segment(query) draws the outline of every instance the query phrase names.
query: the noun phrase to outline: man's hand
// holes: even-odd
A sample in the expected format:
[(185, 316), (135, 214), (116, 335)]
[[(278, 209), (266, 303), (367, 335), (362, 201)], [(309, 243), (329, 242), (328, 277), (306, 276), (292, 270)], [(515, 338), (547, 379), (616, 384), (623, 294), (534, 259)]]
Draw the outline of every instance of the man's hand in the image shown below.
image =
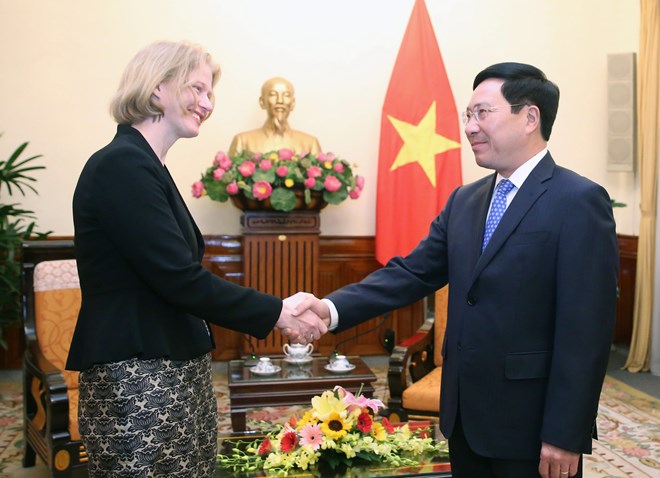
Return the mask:
[(292, 305), (294, 317), (309, 310), (313, 312), (325, 322), (326, 326), (330, 326), (330, 311), (328, 305), (324, 302), (316, 297), (312, 294), (303, 292), (298, 292), (298, 293), (286, 299)]
[(542, 442), (542, 446), (540, 458), (539, 473), (542, 478), (569, 478), (575, 476), (578, 470), (580, 454), (572, 451), (565, 450), (544, 442)]
[(299, 343), (304, 345), (318, 339), (327, 332), (327, 324), (312, 310), (306, 310), (298, 311), (294, 316), (293, 309), (301, 300), (300, 293), (285, 299), (284, 298), (282, 311), (276, 325), (284, 335), (288, 337), (292, 343)]

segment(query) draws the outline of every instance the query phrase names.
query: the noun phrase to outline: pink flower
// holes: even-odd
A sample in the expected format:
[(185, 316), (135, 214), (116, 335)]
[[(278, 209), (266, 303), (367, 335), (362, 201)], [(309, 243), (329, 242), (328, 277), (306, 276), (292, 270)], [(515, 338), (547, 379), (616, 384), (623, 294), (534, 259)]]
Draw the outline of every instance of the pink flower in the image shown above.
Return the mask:
[(361, 193), (361, 189), (357, 188), (355, 188), (349, 192), (349, 197), (352, 199), (357, 199), (360, 197)]
[(294, 431), (287, 431), (282, 437), (280, 443), (280, 447), (282, 452), (286, 453), (293, 450), (297, 446), (298, 442), (298, 437)]
[(320, 162), (322, 162), (326, 160), (326, 154), (321, 152), (317, 154), (317, 160)]
[(310, 166), (307, 171), (307, 177), (310, 178), (316, 178), (321, 176), (322, 174), (322, 170), (317, 166)]
[(256, 163), (257, 161), (258, 163), (262, 156), (262, 153), (258, 152), (256, 154), (255, 152), (252, 158), (252, 161)]
[(314, 177), (308, 177), (304, 182), (305, 187), (311, 189), (316, 185), (316, 179), (312, 178)]
[(339, 392), (339, 396), (342, 397), (343, 402), (347, 405), (352, 406), (356, 406), (362, 408), (370, 408), (375, 415), (378, 411), (378, 409), (384, 407), (383, 402), (377, 399), (370, 399), (362, 395), (356, 396), (342, 387), (336, 386), (334, 390)]
[(289, 171), (287, 166), (279, 166), (276, 170), (276, 175), (280, 177), (286, 177)]
[(325, 179), (324, 184), (324, 186), (327, 191), (332, 192), (339, 190), (341, 188), (342, 184), (335, 176), (329, 176)]
[(192, 188), (192, 193), (193, 197), (198, 198), (202, 197), (205, 189), (204, 186), (203, 182), (199, 181), (197, 181), (193, 183)]
[(268, 170), (272, 169), (272, 163), (270, 160), (264, 159), (265, 160), (261, 160), (259, 164), (259, 168), (262, 170)]
[(259, 200), (263, 200), (267, 198), (271, 195), (272, 191), (272, 186), (268, 182), (264, 180), (259, 181), (255, 182), (252, 189), (252, 193), (255, 197), (255, 198)]
[(371, 430), (373, 422), (371, 417), (369, 413), (363, 412), (358, 416), (357, 423), (357, 427), (361, 432), (365, 433), (369, 433)]
[(360, 175), (356, 176), (356, 187), (363, 190), (365, 182), (365, 178), (362, 176), (358, 176)]
[(272, 448), (272, 445), (270, 440), (267, 436), (261, 444), (258, 450), (258, 455), (265, 455), (271, 452)]
[(290, 160), (293, 156), (294, 155), (293, 151), (287, 148), (283, 148), (278, 151), (279, 158), (283, 160)]
[(300, 431), (300, 444), (303, 446), (308, 445), (314, 450), (318, 450), (322, 443), (323, 437), (323, 433), (320, 425), (318, 424), (314, 425), (310, 424), (306, 424)]
[(226, 172), (225, 169), (221, 168), (218, 168), (213, 171), (213, 173), (214, 179), (217, 181), (221, 180), (225, 173)]
[(215, 157), (214, 161), (214, 165), (219, 166), (221, 166), (222, 162), (229, 159), (226, 154), (222, 151), (218, 151), (218, 152)]
[(331, 161), (335, 159), (335, 154), (330, 152), (326, 154), (326, 160)]
[(228, 184), (226, 188), (226, 190), (227, 194), (231, 195), (235, 195), (239, 192), (239, 188), (236, 182), (231, 182), (233, 183)]
[(340, 162), (339, 162), (335, 164), (333, 168), (335, 172), (340, 173), (344, 173), (345, 169), (344, 164)]
[(249, 177), (253, 175), (256, 169), (255, 163), (247, 162), (247, 161), (238, 166), (238, 168), (239, 172), (245, 177)]

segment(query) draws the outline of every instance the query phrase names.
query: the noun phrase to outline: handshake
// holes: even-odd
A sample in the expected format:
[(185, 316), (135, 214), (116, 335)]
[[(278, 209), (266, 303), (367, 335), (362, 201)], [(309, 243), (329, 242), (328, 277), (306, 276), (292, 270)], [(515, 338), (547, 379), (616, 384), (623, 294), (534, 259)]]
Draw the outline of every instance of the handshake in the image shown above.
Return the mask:
[(308, 344), (318, 339), (327, 332), (330, 324), (330, 310), (327, 304), (310, 293), (299, 292), (294, 295), (283, 300), (283, 307), (278, 320), (275, 325), (280, 331), (284, 335), (290, 339), (292, 343)]

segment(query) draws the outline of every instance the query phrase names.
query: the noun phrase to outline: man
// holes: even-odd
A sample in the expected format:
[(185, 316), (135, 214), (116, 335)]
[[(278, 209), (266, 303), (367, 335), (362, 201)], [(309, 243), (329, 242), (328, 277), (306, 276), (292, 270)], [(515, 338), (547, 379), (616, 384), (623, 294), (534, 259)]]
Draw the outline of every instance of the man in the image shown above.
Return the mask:
[(295, 97), (293, 85), (286, 79), (279, 77), (275, 77), (268, 80), (263, 84), (259, 101), (261, 108), (267, 111), (268, 116), (262, 128), (257, 129), (237, 134), (233, 139), (229, 151), (229, 155), (233, 156), (244, 150), (262, 153), (287, 148), (299, 154), (311, 153), (316, 154), (321, 151), (319, 141), (311, 135), (291, 129), (287, 119), (295, 106)]
[[(337, 333), (376, 315), (409, 304), (449, 283), (448, 323), (443, 346), (443, 369), (440, 415), (441, 430), (448, 439), (454, 478), (485, 478), (563, 478), (582, 475), (581, 453), (590, 453), (599, 396), (606, 369), (615, 319), (618, 255), (614, 221), (609, 196), (602, 187), (556, 164), (546, 148), (558, 107), (559, 89), (538, 69), (526, 64), (502, 63), (486, 68), (475, 77), (472, 97), (464, 115), (465, 132), (479, 165), (496, 173), (454, 190), (441, 214), (432, 222), (428, 236), (405, 258), (397, 257), (362, 281), (337, 290), (322, 301), (308, 295), (297, 307), (298, 312), (310, 307), (323, 317), (332, 317), (330, 329)], [(506, 178), (513, 188), (500, 198), (495, 192)], [(499, 224), (491, 216), (504, 213)]]

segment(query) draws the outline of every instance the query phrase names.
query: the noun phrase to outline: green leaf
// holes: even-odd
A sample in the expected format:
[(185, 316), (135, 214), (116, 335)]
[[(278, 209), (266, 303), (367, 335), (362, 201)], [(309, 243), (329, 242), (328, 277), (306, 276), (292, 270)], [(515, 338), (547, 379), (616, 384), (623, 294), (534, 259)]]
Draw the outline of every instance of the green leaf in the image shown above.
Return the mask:
[(296, 202), (296, 196), (293, 190), (280, 187), (281, 188), (275, 188), (270, 196), (271, 204), (275, 210), (283, 211), (286, 212), (291, 211), (295, 208)]
[(256, 170), (252, 177), (255, 183), (256, 182), (262, 180), (264, 180), (272, 184), (275, 180), (276, 176), (275, 171), (272, 169), (268, 170)]
[(323, 196), (324, 200), (329, 204), (338, 205), (348, 197), (348, 192), (346, 188), (341, 188), (337, 191), (333, 192), (324, 191)]
[(217, 181), (212, 181), (205, 185), (206, 192), (210, 199), (221, 202), (226, 202), (230, 196), (226, 192), (226, 186), (224, 183)]

